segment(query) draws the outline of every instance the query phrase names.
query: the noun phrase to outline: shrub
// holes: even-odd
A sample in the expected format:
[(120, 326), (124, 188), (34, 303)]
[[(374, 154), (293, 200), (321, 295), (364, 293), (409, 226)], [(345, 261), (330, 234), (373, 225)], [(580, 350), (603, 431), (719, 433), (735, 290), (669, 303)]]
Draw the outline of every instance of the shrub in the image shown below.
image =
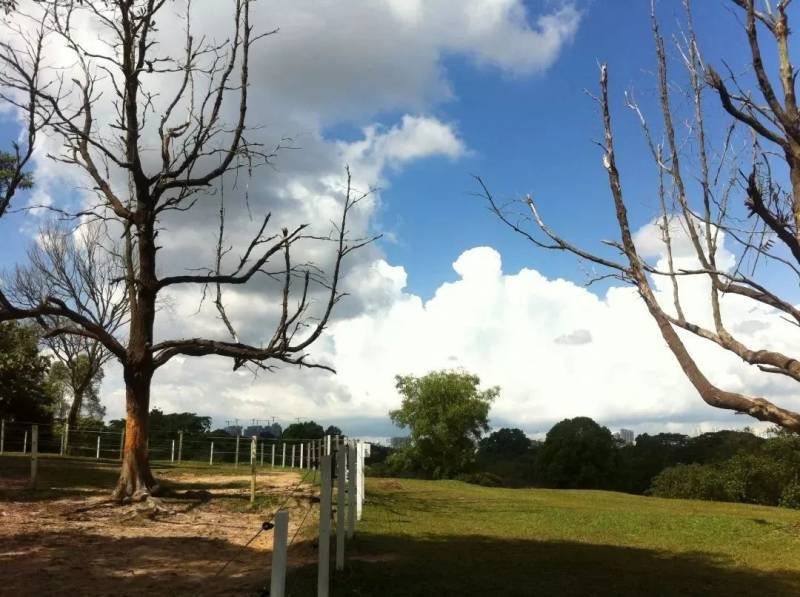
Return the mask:
[(715, 470), (710, 465), (692, 464), (686, 465), (680, 464), (665, 469), (654, 478), (648, 493), (654, 496), (660, 497), (690, 499), (729, 501), (725, 486), (722, 480)]
[(473, 473), (462, 473), (456, 477), (457, 480), (486, 487), (500, 487), (504, 486), (504, 482), (502, 478), (495, 474), (484, 472), (475, 472)]

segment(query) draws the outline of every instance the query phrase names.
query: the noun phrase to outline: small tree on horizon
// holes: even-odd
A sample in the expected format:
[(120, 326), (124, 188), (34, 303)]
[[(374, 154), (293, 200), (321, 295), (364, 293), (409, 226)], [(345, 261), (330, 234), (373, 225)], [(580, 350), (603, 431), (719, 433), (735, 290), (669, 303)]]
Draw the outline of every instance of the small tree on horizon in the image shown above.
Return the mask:
[(402, 398), (401, 408), (390, 412), (391, 421), (402, 428), (408, 428), (410, 432), (410, 444), (392, 456), (392, 460), (434, 478), (448, 478), (463, 471), (474, 461), (477, 445), (483, 433), (489, 431), (488, 418), (491, 405), (500, 392), (498, 387), (479, 390), (480, 380), (478, 376), (461, 371), (444, 371), (431, 372), (423, 377), (405, 376), (396, 376), (396, 387)]

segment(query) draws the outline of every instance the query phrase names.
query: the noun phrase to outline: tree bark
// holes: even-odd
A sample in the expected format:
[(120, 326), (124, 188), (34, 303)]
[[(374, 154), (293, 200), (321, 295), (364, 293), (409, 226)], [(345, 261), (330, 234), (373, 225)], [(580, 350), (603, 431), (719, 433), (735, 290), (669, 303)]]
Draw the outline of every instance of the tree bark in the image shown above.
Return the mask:
[(126, 386), (126, 422), (122, 465), (119, 479), (113, 494), (114, 498), (120, 501), (129, 498), (133, 501), (141, 501), (152, 495), (159, 495), (160, 487), (151, 472), (148, 453), (147, 436), (149, 409), (150, 387), (153, 372), (134, 372), (126, 370), (125, 374)]
[(81, 409), (83, 397), (83, 392), (77, 389), (73, 389), (73, 399), (67, 417), (67, 425), (69, 429), (74, 430), (77, 428), (78, 417)]

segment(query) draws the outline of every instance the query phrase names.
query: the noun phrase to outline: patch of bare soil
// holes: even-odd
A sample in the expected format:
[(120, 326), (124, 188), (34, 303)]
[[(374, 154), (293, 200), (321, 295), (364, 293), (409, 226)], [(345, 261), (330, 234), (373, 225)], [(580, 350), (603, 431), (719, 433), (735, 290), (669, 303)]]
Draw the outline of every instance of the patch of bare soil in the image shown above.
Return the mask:
[[(246, 512), (249, 501), (249, 490), (235, 487), (235, 483), (250, 480), (247, 476), (193, 476), (182, 472), (165, 477), (178, 487), (189, 485), (191, 489), (174, 491), (170, 497), (148, 499), (144, 503), (120, 506), (95, 492), (39, 497), (32, 493), (24, 498), (0, 500), (0, 594), (18, 596), (71, 595), (255, 595), (267, 583), (271, 559), (272, 531), (262, 532), (249, 546), (244, 547), (278, 506), (291, 494), (285, 506), (291, 510), (289, 535), (290, 540), (304, 521), (290, 554), (290, 565), (306, 563), (315, 557), (313, 546), (300, 540), (316, 522), (312, 488), (306, 485), (297, 487), (299, 476), (295, 473), (274, 473), (259, 477), (258, 495), (272, 495), (258, 514)], [(222, 565), (232, 559), (231, 563), (221, 572)]]

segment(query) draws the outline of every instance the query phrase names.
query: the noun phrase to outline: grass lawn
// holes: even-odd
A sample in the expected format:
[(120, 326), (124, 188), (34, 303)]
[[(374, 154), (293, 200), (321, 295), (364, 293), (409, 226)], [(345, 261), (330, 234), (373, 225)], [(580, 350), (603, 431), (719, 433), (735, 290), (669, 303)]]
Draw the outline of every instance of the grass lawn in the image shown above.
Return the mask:
[[(541, 595), (545, 596), (690, 595), (800, 595), (800, 512), (777, 508), (708, 502), (658, 499), (601, 491), (538, 490), (485, 488), (452, 481), (368, 479), (363, 521), (359, 523), (356, 539), (349, 545), (347, 570), (334, 576), (332, 596), (472, 596)], [(289, 577), (288, 595), (314, 595), (315, 568), (305, 567)]]

